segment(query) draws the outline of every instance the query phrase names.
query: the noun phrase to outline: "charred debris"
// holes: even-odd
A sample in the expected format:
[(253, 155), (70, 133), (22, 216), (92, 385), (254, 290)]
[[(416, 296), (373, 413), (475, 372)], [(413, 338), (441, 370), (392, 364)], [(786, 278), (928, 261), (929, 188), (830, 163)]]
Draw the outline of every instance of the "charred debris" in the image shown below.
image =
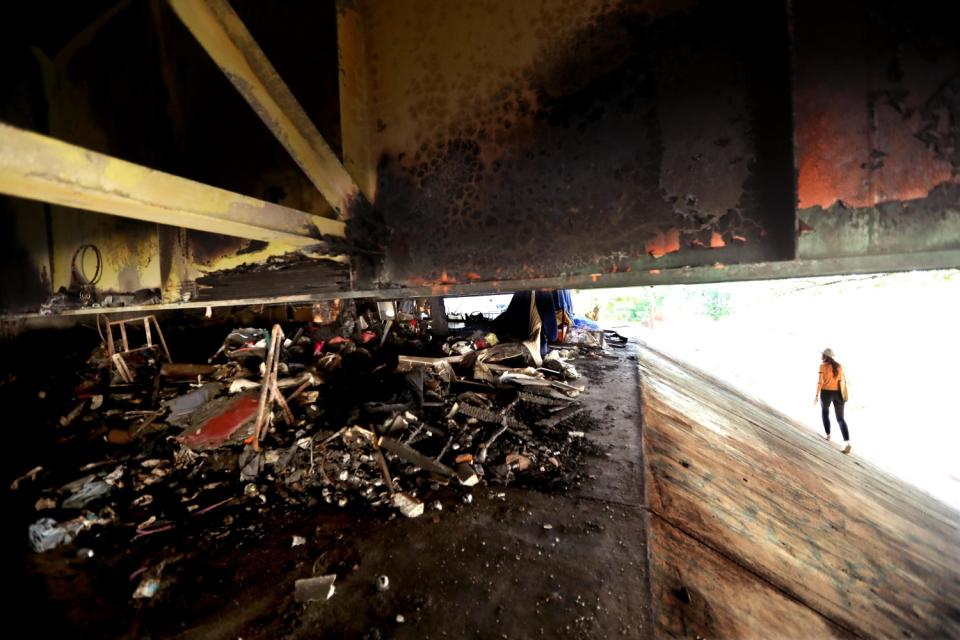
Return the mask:
[[(604, 357), (604, 334), (588, 327), (569, 327), (563, 344), (547, 344), (535, 319), (515, 330), (477, 315), (452, 328), (430, 318), (430, 304), (413, 301), (390, 303), (343, 300), (314, 304), (311, 321), (237, 328), (227, 331), (219, 351), (198, 354), (192, 363), (173, 362), (160, 324), (153, 316), (98, 324), (103, 341), (93, 352), (55, 426), (57, 443), (84, 443), (84, 457), (58, 454), (52, 467), (37, 467), (14, 481), (10, 490), (35, 503), (35, 519), (28, 527), (29, 544), (36, 553), (73, 543), (81, 554), (133, 544), (142, 538), (202, 530), (207, 537), (228, 538), (236, 528), (251, 529), (258, 517), (277, 517), (286, 510), (335, 508), (373, 510), (385, 517), (418, 517), (428, 509), (470, 505), (474, 492), (515, 484), (546, 491), (563, 490), (584, 480), (583, 457), (596, 449), (587, 435), (595, 422), (577, 399), (587, 384), (576, 368), (576, 362)], [(150, 598), (159, 585), (157, 576), (143, 575), (133, 598)]]

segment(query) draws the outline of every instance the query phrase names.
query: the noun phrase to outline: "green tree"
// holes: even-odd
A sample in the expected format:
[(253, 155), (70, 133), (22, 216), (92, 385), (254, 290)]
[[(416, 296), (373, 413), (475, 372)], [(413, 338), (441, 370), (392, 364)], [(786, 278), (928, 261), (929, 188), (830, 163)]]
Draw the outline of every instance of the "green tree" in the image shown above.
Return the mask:
[(665, 297), (663, 293), (647, 290), (642, 295), (628, 296), (618, 296), (608, 300), (604, 317), (609, 319), (628, 322), (642, 322), (649, 321), (651, 316), (662, 309)]
[(732, 303), (732, 296), (730, 292), (721, 291), (713, 289), (701, 290), (702, 313), (715, 321), (728, 316), (733, 312)]

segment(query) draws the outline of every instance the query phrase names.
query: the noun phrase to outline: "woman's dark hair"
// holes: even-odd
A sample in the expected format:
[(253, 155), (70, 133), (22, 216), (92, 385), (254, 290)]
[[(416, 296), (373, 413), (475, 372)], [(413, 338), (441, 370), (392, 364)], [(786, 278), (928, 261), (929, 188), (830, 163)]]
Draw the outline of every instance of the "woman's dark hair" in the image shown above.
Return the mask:
[(839, 366), (840, 366), (838, 362), (831, 357), (824, 355), (823, 358), (824, 362), (831, 365), (833, 371), (833, 375), (836, 376), (838, 375)]

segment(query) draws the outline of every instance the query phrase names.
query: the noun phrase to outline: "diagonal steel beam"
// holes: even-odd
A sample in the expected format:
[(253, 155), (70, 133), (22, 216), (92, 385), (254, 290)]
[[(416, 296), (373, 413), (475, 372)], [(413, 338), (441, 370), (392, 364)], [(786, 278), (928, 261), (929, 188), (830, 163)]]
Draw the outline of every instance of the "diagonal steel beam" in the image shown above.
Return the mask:
[(215, 62), (294, 159), (341, 219), (350, 218), (351, 208), (364, 202), (365, 198), (357, 185), (326, 142), (238, 16), (225, 0), (169, 0), (172, 8)]
[(270, 203), (154, 170), (0, 123), (0, 193), (71, 207), (186, 228), (270, 242), (275, 241), (303, 248), (321, 245), (325, 236), (343, 238), (345, 234), (345, 223)]

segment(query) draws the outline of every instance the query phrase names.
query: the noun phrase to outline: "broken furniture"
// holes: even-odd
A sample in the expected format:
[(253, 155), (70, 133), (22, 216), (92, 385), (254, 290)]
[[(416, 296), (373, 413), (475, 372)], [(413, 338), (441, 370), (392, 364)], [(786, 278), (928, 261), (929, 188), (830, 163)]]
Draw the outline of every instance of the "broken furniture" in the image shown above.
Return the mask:
[[(151, 350), (159, 346), (162, 350), (161, 355), (165, 357), (167, 362), (173, 362), (163, 334), (154, 314), (142, 317), (109, 321), (105, 322), (106, 334), (105, 340), (108, 356), (122, 379), (128, 383), (133, 383), (133, 376), (123, 356), (142, 351)], [(146, 344), (138, 347), (131, 348), (128, 338), (127, 326), (142, 323)], [(114, 327), (119, 327), (122, 350), (117, 350), (114, 335)], [(151, 322), (159, 340), (159, 345), (154, 344)]]

